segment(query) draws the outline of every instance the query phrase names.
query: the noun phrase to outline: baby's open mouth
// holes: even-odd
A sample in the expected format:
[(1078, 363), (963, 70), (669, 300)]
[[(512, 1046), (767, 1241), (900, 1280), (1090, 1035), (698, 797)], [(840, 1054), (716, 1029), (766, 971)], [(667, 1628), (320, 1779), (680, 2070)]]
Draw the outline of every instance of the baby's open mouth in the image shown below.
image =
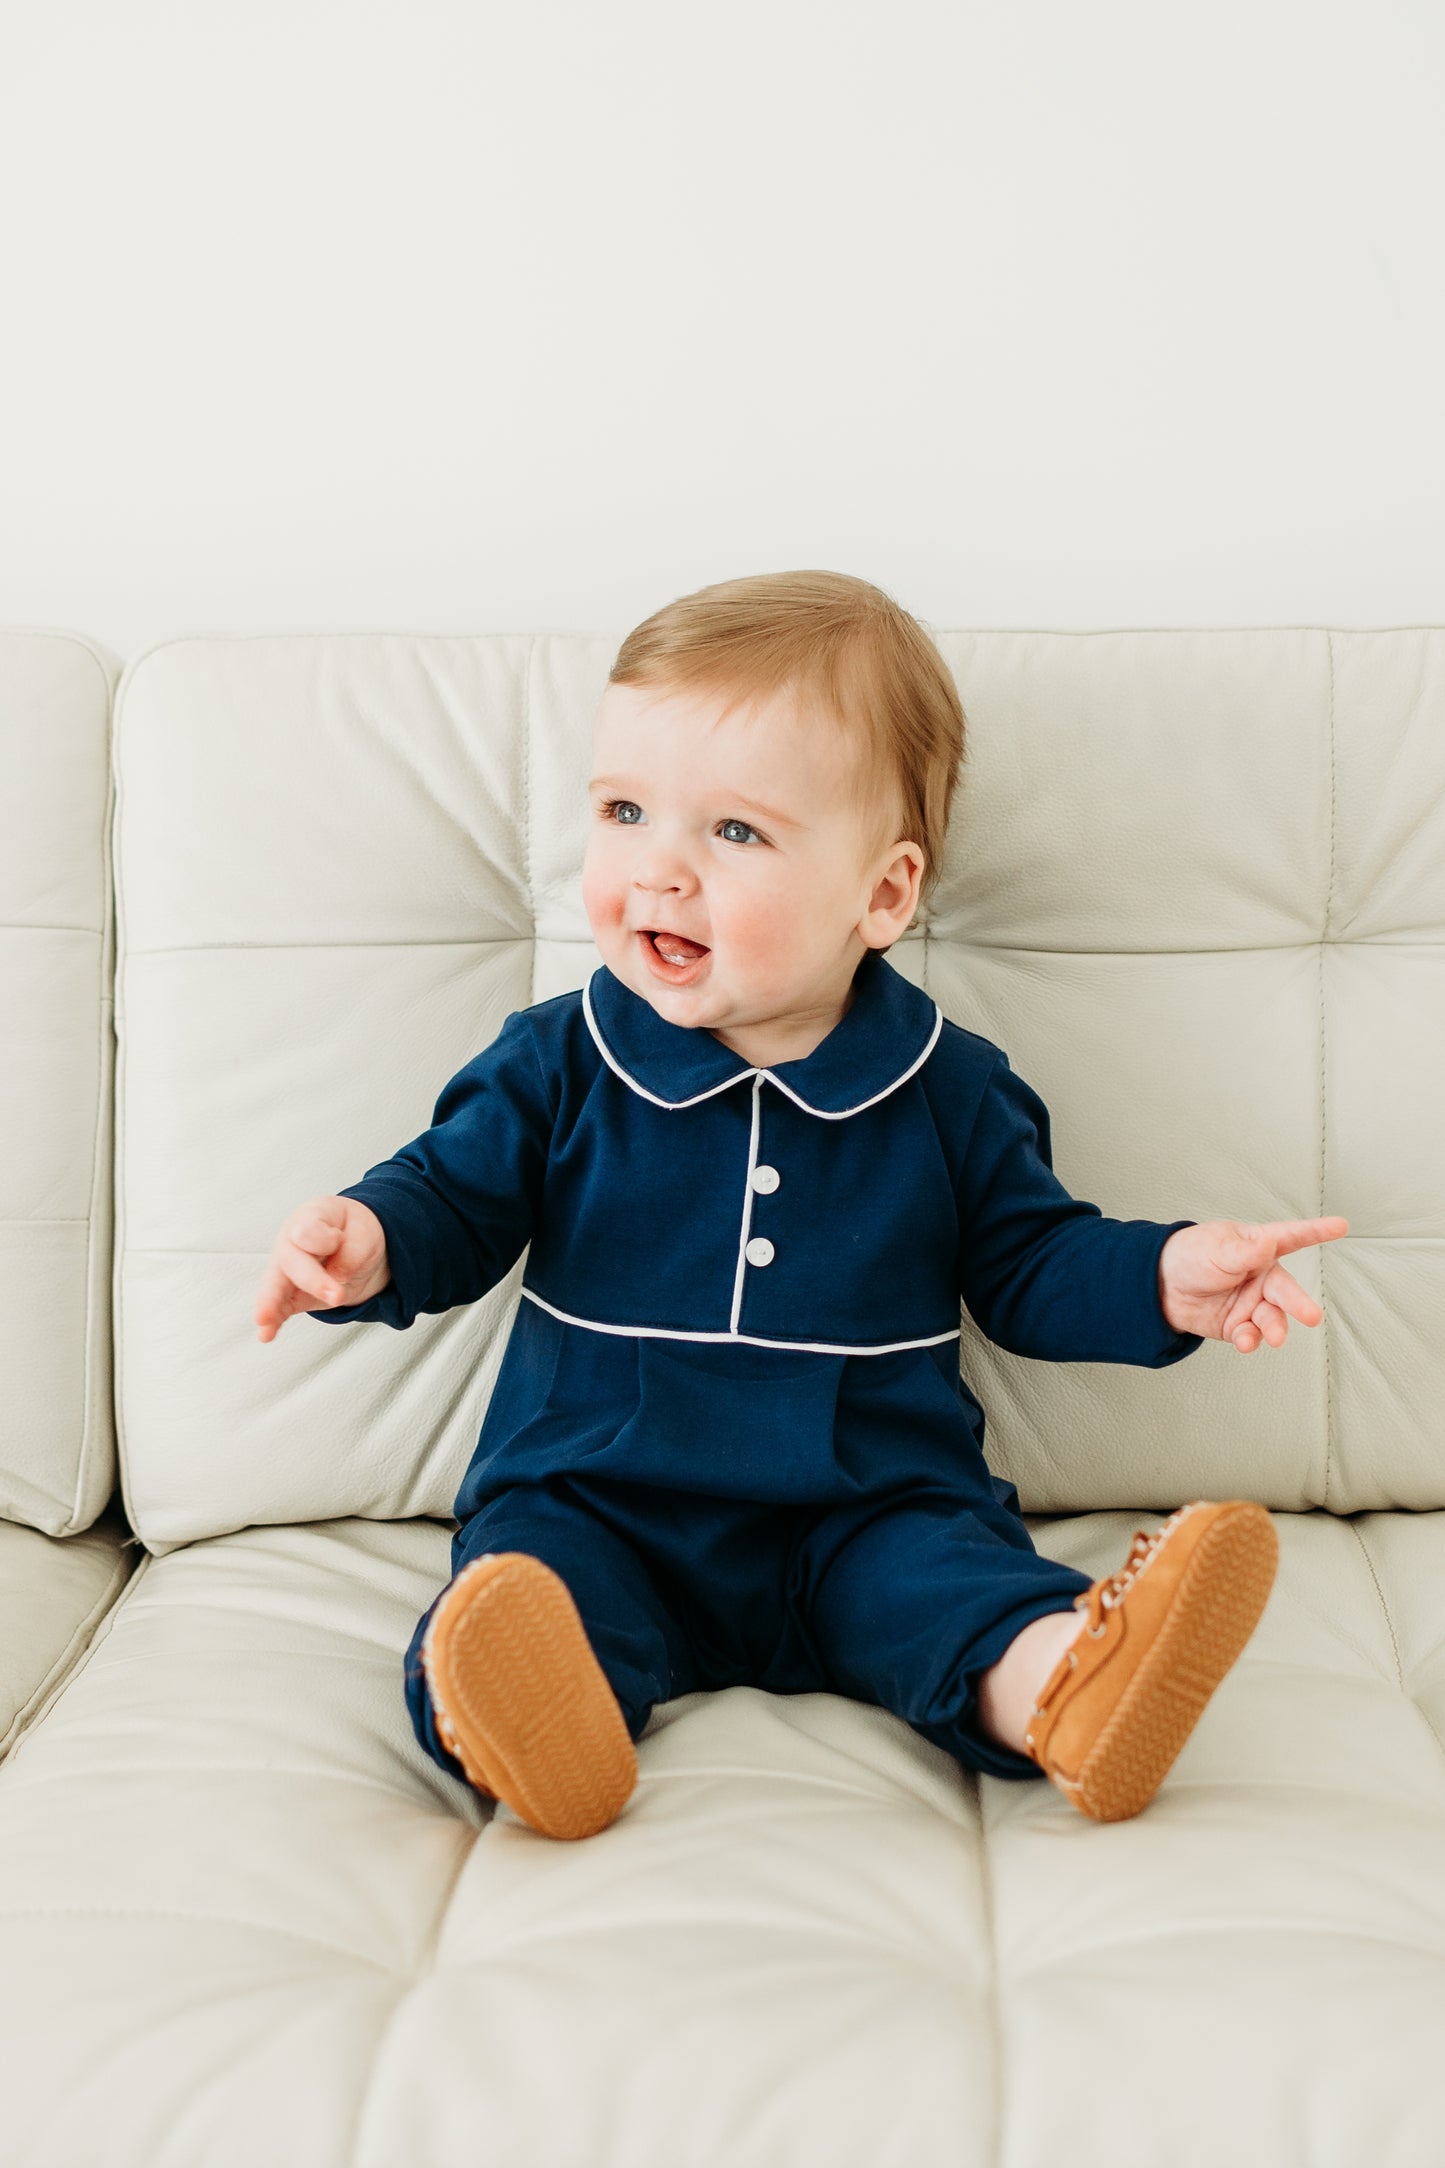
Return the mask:
[(677, 965), (684, 965), (692, 962), (708, 952), (706, 945), (698, 943), (685, 936), (645, 929), (644, 934), (664, 961)]

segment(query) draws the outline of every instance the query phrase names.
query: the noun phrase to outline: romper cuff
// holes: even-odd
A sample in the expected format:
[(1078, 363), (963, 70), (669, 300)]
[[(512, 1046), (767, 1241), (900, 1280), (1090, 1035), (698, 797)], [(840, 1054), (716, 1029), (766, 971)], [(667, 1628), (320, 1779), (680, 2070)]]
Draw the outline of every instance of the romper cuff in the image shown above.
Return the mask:
[[(1191, 1353), (1202, 1344), (1202, 1335), (1173, 1330), (1164, 1313), (1159, 1288), (1159, 1260), (1165, 1245), (1174, 1232), (1198, 1224), (1191, 1219), (1183, 1219), (1166, 1225), (1156, 1225), (1151, 1229), (1154, 1239), (1141, 1242), (1140, 1249), (1141, 1262), (1148, 1272), (1148, 1288), (1141, 1307), (1141, 1314), (1152, 1316), (1157, 1332), (1156, 1353), (1141, 1359), (1151, 1368), (1167, 1367)], [(1143, 1230), (1149, 1229), (1150, 1222), (1135, 1223)]]
[(385, 1175), (374, 1175), (335, 1193), (365, 1203), (382, 1222), (391, 1277), (385, 1287), (364, 1303), (314, 1310), (306, 1314), (323, 1323), (380, 1322), (399, 1330), (408, 1328), (426, 1305), (427, 1281), (425, 1262), (430, 1242), (435, 1242), (435, 1225), (402, 1177), (394, 1170)]

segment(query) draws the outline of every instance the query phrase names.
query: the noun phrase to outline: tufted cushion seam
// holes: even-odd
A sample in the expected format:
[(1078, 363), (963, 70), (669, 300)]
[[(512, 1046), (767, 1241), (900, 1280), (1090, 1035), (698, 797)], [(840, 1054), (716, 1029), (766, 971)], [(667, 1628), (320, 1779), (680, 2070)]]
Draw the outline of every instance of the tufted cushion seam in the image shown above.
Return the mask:
[[(1320, 1086), (1319, 1217), (1326, 1214), (1325, 1188), (1327, 1168), (1327, 1091), (1325, 970), (1324, 945), (1331, 940), (1336, 868), (1336, 823), (1335, 668), (1332, 632), (1325, 630), (1328, 668), (1327, 751), (1329, 786), (1329, 825), (1327, 886), (1323, 933), (1319, 956), (1320, 1024), (1319, 1032)], [(1321, 1503), (1329, 1509), (1332, 1468), (1334, 1419), (1331, 1363), (1332, 1323), (1331, 1304), (1324, 1299), (1329, 1265), (1328, 1244), (1317, 1251), (1323, 1314), (1321, 1322), (1324, 1393), (1324, 1475)]]
[(0, 1758), (4, 1758), (33, 1726), (71, 1674), (98, 1629), (123, 1592), (134, 1568), (123, 1552), (117, 1556), (109, 1578), (31, 1694), (16, 1709), (12, 1723), (0, 1739)]
[(418, 1986), (439, 1970), (437, 1956), (443, 1931), (464, 1872), (472, 1856), (477, 1832), (473, 1832), (473, 1842), (459, 1847), (456, 1866), (436, 1908), (424, 1956), (412, 1978), (388, 2014), (379, 2032), (370, 2058), (365, 2085), (361, 2089), (349, 2158), (358, 2165), (366, 2157), (363, 2142), (372, 2102), (376, 2097), (386, 2049), (399, 2016)]
[(401, 1967), (388, 1965), (339, 1943), (267, 1921), (207, 1910), (181, 1910), (162, 1906), (82, 1905), (42, 1905), (5, 1908), (0, 1917), (7, 1919), (95, 1918), (168, 1919), (190, 1924), (212, 1924), (240, 1928), (325, 1950), (330, 1954), (354, 1960), (358, 1965), (387, 1977), (405, 1976)]
[[(62, 1775), (47, 1773), (30, 1782), (30, 1788), (39, 1789), (59, 1782), (66, 1789), (76, 1780), (87, 1779), (100, 1783), (115, 1781), (117, 1775), (149, 1777), (163, 1775), (178, 1777), (191, 1783), (214, 1776), (234, 1778), (281, 1777), (304, 1781), (328, 1781), (383, 1795), (387, 1799), (426, 1811), (414, 1790), (322, 1764), (292, 1765), (269, 1759), (263, 1765), (253, 1761), (232, 1764), (194, 1760), (182, 1763), (139, 1763), (119, 1773), (115, 1765), (82, 1766), (67, 1761)], [(27, 1777), (7, 1771), (4, 1779), (8, 1796), (27, 1787)], [(449, 1806), (443, 1818), (456, 1819)]]
[(1441, 1941), (1416, 1940), (1325, 1920), (1263, 1914), (1259, 1912), (1231, 1916), (1218, 1914), (1208, 1920), (1193, 1919), (1184, 1927), (1144, 1924), (1117, 1934), (1096, 1936), (1087, 1943), (1055, 1952), (1045, 1964), (1014, 1968), (1010, 1974), (1011, 1983), (1049, 1977), (1072, 1965), (1095, 1966), (1107, 1955), (1120, 1950), (1160, 1942), (1226, 1934), (1246, 1934), (1256, 1938), (1285, 1934), (1316, 1935), (1400, 1950), (1438, 1960), (1442, 1954)]
[(532, 951), (529, 984), (529, 1002), (535, 1005), (537, 998), (537, 913), (532, 850), (532, 794), (531, 771), (533, 720), (532, 674), (539, 636), (534, 635), (529, 644), (523, 677), (522, 784), (522, 866)]

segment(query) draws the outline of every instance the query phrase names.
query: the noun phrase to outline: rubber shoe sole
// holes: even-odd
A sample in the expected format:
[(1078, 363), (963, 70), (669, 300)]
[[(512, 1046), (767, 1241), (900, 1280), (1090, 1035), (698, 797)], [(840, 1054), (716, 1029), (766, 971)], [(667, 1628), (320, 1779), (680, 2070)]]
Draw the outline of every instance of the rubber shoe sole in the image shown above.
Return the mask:
[(422, 1640), (421, 1658), (439, 1735), (476, 1789), (504, 1802), (532, 1828), (549, 1837), (572, 1840), (595, 1834), (616, 1819), (636, 1786), (637, 1756), (618, 1701), (592, 1649), (569, 1589), (556, 1572), (528, 1553), (484, 1554), (466, 1565), (440, 1597)]
[[(1172, 1516), (1151, 1540), (1140, 1530), (1134, 1546), (1146, 1545), (1145, 1559), (1097, 1582), (1078, 1601), (1087, 1621), (1041, 1689), (1026, 1749), (1082, 1813), (1105, 1822), (1132, 1817), (1152, 1800), (1210, 1698), (1251, 1637), (1266, 1604), (1277, 1570), (1278, 1538), (1267, 1510), (1250, 1501), (1195, 1501)], [(1129, 1583), (1106, 1605), (1100, 1599), (1120, 1577)]]

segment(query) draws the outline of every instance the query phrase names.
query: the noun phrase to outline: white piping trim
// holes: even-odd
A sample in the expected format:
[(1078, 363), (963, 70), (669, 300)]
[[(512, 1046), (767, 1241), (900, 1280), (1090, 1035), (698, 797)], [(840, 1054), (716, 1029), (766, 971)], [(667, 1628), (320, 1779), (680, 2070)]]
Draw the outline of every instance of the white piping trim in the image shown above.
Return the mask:
[(920, 1053), (910, 1065), (879, 1092), (849, 1108), (831, 1111), (812, 1106), (767, 1068), (759, 1072), (806, 1111), (824, 1119), (843, 1119), (874, 1105), (900, 1087), (927, 1059), (940, 1035), (943, 1018), (941, 1007), (934, 1001), (934, 1023), (928, 1039)]
[(755, 1346), (831, 1354), (860, 1355), (881, 1354), (940, 1344), (961, 1337), (961, 1327), (927, 1337), (890, 1343), (866, 1345), (775, 1340), (733, 1332), (688, 1332), (665, 1328), (622, 1326), (576, 1316), (565, 1312), (544, 1300), (532, 1289), (524, 1285), (520, 1293), (561, 1321), (608, 1334), (636, 1337), (662, 1337), (695, 1342), (730, 1342)]
[(582, 988), (583, 1012), (590, 1032), (607, 1065), (640, 1096), (668, 1111), (690, 1106), (751, 1077), (771, 1082), (803, 1110), (823, 1119), (843, 1119), (871, 1107), (907, 1081), (930, 1055), (942, 1029), (943, 1014), (938, 1003), (933, 1001), (934, 1021), (928, 1040), (915, 1060), (883, 1089), (856, 1105), (840, 1110), (825, 1110), (812, 1105), (767, 1067), (755, 1067), (742, 1070), (718, 1084), (681, 1101), (669, 1101), (647, 1089), (622, 1066), (604, 1040), (592, 1010), (589, 983)]
[(752, 1096), (751, 1121), (743, 1207), (729, 1331), (735, 1335), (741, 1306), (748, 1236), (753, 1207), (752, 1174), (757, 1161), (762, 1076), (760, 1072), (755, 1075)]
[(622, 1067), (603, 1038), (591, 1007), (590, 984), (583, 987), (582, 994), (584, 1014), (593, 1039), (608, 1066), (640, 1096), (654, 1104), (669, 1110), (689, 1106), (743, 1081), (755, 1071), (743, 1070), (687, 1100), (669, 1101), (645, 1088)]

